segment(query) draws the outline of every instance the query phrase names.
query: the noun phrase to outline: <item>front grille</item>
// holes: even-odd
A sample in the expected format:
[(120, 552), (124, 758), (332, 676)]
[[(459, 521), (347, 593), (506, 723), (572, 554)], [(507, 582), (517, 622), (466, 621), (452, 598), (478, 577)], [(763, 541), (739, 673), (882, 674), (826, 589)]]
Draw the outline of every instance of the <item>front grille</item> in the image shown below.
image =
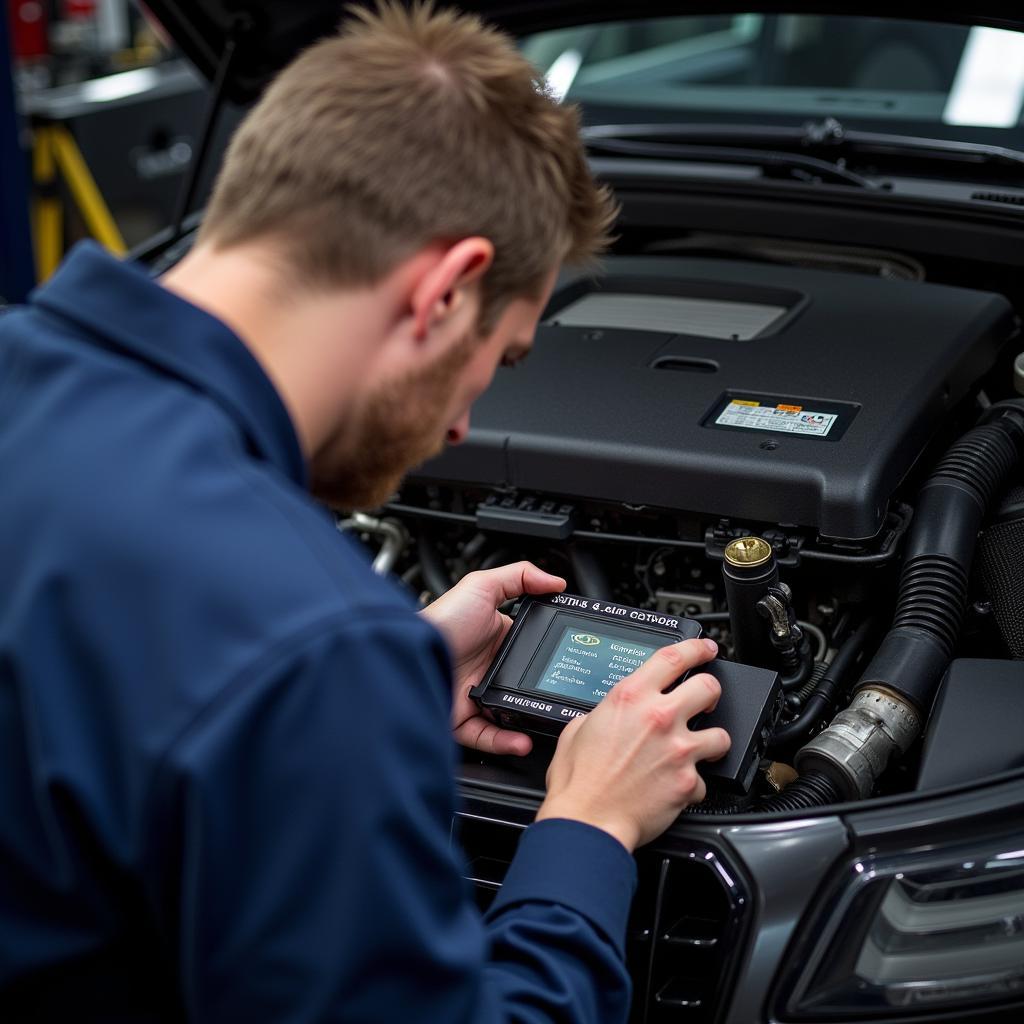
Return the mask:
[[(732, 969), (743, 938), (744, 912), (749, 902), (744, 884), (716, 850), (700, 844), (673, 843), (666, 851), (643, 850), (637, 855), (638, 883), (627, 932), (627, 962), (635, 988), (630, 1024), (711, 1024), (723, 1014)], [(453, 827), (465, 856), (465, 875), (472, 882), (477, 905), (486, 911), (499, 889), (523, 830), (521, 826), (467, 814), (458, 814)]]
[(454, 833), (460, 844), (464, 857), (464, 875), (471, 883), (475, 901), (482, 914), (488, 910), (498, 891), (508, 869), (522, 833), (522, 828), (498, 821), (467, 815), (456, 815)]

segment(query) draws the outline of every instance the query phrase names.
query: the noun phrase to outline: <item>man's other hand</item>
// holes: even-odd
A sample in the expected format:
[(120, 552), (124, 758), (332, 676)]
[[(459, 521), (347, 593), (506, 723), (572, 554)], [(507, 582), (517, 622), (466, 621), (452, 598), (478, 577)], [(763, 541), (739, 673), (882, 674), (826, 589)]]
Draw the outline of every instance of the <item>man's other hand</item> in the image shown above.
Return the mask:
[(629, 851), (662, 833), (682, 809), (705, 798), (705, 783), (696, 770), (697, 761), (721, 758), (731, 746), (728, 734), (719, 727), (691, 731), (687, 724), (696, 714), (714, 709), (721, 692), (718, 680), (706, 673), (695, 674), (669, 692), (665, 692), (684, 673), (710, 660), (718, 650), (711, 640), (692, 639), (657, 650), (644, 665), (615, 685), (596, 709), (568, 724), (562, 733), (547, 775), (547, 796), (536, 818), (567, 818), (593, 825), (618, 838)]
[(534, 595), (562, 592), (566, 585), (565, 580), (547, 573), (526, 560), (509, 565), (467, 574), (450, 590), (421, 612), (444, 636), (451, 652), (454, 668), (454, 685), (452, 723), (455, 739), (464, 746), (490, 753), (523, 756), (532, 750), (532, 739), (526, 734), (502, 728), (483, 716), (469, 696), (470, 689), (481, 681), (510, 627), (512, 619), (498, 610), (505, 602), (527, 594)]

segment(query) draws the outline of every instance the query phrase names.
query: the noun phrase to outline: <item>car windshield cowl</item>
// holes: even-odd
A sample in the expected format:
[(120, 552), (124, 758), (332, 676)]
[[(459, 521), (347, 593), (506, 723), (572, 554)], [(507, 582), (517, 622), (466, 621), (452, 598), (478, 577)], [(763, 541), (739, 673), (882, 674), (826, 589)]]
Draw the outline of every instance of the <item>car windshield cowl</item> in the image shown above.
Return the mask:
[(591, 153), (706, 162), (761, 167), (767, 175), (782, 175), (804, 181), (817, 181), (870, 189), (879, 187), (876, 183), (847, 169), (839, 163), (796, 151), (787, 151), (764, 144), (749, 145), (749, 140), (738, 134), (735, 138), (724, 132), (718, 139), (695, 137), (691, 140), (685, 132), (662, 131), (660, 127), (649, 133), (628, 130), (621, 135), (610, 133), (586, 133), (586, 142)]
[(880, 183), (860, 171), (869, 164), (872, 173), (913, 173), (916, 167), (930, 175), (1024, 184), (1024, 153), (1010, 148), (944, 139), (921, 138), (845, 129), (841, 123), (829, 117), (825, 122), (811, 122), (792, 127), (737, 124), (662, 123), (648, 124), (604, 124), (587, 126), (582, 133), (591, 152), (729, 163), (788, 165), (820, 176), (823, 182), (878, 188)]

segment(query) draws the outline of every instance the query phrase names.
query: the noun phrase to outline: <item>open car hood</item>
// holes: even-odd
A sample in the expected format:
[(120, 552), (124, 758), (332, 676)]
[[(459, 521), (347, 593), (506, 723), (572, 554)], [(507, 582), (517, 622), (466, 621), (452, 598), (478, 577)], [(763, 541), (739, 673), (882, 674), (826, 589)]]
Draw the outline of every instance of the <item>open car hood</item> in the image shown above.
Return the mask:
[[(146, 6), (185, 53), (209, 79), (215, 80), (233, 41), (234, 53), (222, 73), (224, 94), (236, 103), (246, 103), (258, 96), (272, 76), (303, 48), (335, 30), (347, 15), (339, 0), (147, 0)], [(890, 0), (886, 3), (833, 4), (793, 1), (771, 5), (749, 2), (670, 2), (666, 0), (632, 0), (629, 4), (604, 0), (462, 0), (455, 4), (440, 0), (437, 6), (453, 6), (478, 13), (517, 36), (583, 22), (706, 13), (756, 13), (760, 12), (842, 14), (956, 22), (1024, 30), (1024, 4), (983, 0), (975, 5), (935, 2), (923, 8), (917, 0)]]

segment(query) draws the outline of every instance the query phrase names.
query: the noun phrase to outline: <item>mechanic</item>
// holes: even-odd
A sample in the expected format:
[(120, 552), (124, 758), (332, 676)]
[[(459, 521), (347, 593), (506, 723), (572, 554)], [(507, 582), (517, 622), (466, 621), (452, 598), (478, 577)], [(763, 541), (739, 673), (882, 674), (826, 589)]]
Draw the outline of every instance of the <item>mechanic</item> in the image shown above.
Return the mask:
[(531, 740), (480, 718), (468, 698), (510, 624), (498, 606), (516, 596), (560, 590), (565, 582), (526, 562), (468, 576), (420, 615), (397, 585), (374, 576), (357, 544), (341, 536), (324, 506), (373, 507), (390, 494), (407, 468), (466, 435), (470, 407), (500, 364), (524, 356), (561, 261), (583, 261), (602, 246), (615, 209), (588, 174), (573, 111), (555, 104), (507, 38), (466, 16), (388, 5), (352, 14), (341, 33), (312, 47), (278, 77), (233, 138), (196, 246), (161, 281), (84, 243), (29, 303), (0, 322), (0, 810), (0, 1019), (94, 1021), (624, 1021), (630, 994), (622, 944), (635, 876), (631, 853), (705, 792), (694, 762), (723, 754), (730, 740), (721, 730), (688, 731), (686, 721), (717, 701), (718, 682), (700, 673), (666, 694), (674, 679), (713, 656), (712, 642), (696, 640), (660, 651), (589, 715), (568, 724), (549, 771), (547, 795), (485, 920), (477, 914), (450, 843), (457, 741), (489, 752), (525, 755)]

